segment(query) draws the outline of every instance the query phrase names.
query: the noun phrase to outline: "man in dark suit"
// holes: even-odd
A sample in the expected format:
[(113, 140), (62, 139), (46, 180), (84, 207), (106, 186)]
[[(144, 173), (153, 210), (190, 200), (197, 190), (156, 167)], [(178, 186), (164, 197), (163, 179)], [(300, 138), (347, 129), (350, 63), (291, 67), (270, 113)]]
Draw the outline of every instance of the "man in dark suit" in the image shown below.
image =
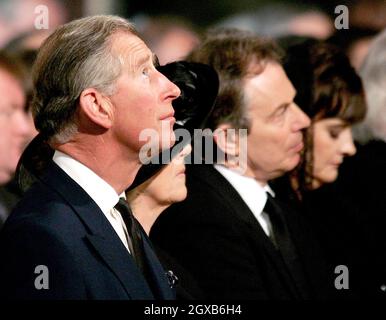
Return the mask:
[(133, 180), (141, 164), (138, 155), (144, 143), (139, 137), (143, 129), (151, 129), (163, 137), (153, 142), (155, 148), (163, 149), (168, 148), (174, 143), (172, 101), (181, 93), (176, 86), (154, 68), (152, 53), (137, 35), (131, 24), (122, 18), (111, 16), (95, 16), (74, 21), (60, 27), (44, 42), (37, 57), (33, 76), (35, 89), (32, 108), (35, 123), (40, 139), (46, 141), (55, 151), (52, 159), (8, 219), (0, 236), (0, 297), (8, 299), (174, 299), (174, 291), (170, 288), (166, 274), (151, 248), (148, 240), (120, 198)]
[[(208, 120), (208, 128), (214, 130), (213, 137), (218, 153), (217, 164), (195, 164), (186, 166), (188, 196), (186, 200), (169, 208), (158, 218), (151, 232), (151, 239), (173, 257), (194, 276), (209, 299), (278, 299), (299, 300), (325, 297), (324, 269), (317, 247), (302, 217), (277, 202), (267, 182), (294, 168), (298, 163), (303, 145), (302, 140), (302, 131), (311, 122), (293, 101), (296, 93), (281, 66), (278, 52), (273, 43), (262, 40), (248, 33), (237, 31), (226, 31), (212, 34), (189, 56), (192, 61), (210, 64), (219, 73), (220, 89), (213, 111)], [(248, 129), (248, 135), (237, 129)], [(219, 159), (226, 159), (220, 163)]]

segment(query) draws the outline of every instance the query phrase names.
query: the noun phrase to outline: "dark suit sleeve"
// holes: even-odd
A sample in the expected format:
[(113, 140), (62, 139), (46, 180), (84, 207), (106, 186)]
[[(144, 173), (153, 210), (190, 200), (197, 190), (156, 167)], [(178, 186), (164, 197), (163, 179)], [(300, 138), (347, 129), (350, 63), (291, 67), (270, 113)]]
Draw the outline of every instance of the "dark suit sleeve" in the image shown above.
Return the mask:
[(197, 279), (199, 285), (209, 299), (267, 299), (258, 268), (259, 264), (253, 250), (247, 240), (247, 227), (243, 222), (229, 217), (230, 212), (220, 201), (213, 201), (213, 195), (209, 196), (190, 194), (187, 200), (182, 203), (173, 205), (165, 212), (161, 216), (153, 227), (151, 234), (151, 239), (172, 256)]
[[(31, 224), (21, 223), (16, 227), (5, 229), (1, 235), (0, 242), (0, 253), (2, 260), (0, 267), (0, 275), (1, 281), (0, 296), (3, 299), (86, 299), (86, 291), (79, 270), (79, 262), (75, 260), (71, 249), (61, 238), (61, 236), (54, 233), (49, 228)], [(47, 267), (48, 272), (48, 283), (45, 278), (47, 273), (37, 266), (42, 266)], [(49, 289), (36, 289), (38, 288), (47, 283)]]

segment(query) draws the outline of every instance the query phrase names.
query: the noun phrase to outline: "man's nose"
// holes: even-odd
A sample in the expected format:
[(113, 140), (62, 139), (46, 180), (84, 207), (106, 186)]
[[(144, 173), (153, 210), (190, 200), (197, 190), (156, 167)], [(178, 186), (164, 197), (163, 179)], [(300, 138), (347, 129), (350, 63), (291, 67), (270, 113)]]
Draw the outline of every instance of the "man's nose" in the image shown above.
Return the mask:
[(164, 88), (163, 93), (162, 100), (173, 100), (179, 97), (181, 93), (181, 91), (177, 85), (176, 85), (172, 82), (165, 76), (161, 73), (159, 73), (159, 74), (161, 78), (162, 85)]
[(293, 127), (294, 131), (298, 131), (306, 128), (310, 126), (311, 122), (310, 118), (302, 111), (298, 105), (294, 104), (294, 116), (293, 121), (294, 119), (294, 123)]

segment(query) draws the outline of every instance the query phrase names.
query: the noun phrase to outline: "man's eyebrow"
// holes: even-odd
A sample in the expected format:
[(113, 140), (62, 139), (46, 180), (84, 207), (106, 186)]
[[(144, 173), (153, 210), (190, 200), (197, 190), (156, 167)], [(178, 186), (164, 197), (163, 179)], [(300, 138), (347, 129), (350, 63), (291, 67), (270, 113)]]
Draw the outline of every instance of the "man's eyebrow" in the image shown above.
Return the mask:
[(279, 105), (275, 108), (274, 113), (277, 109), (278, 110), (282, 108), (289, 107), (287, 106), (291, 105), (292, 102), (285, 102)]
[(146, 63), (150, 61), (151, 57), (153, 60), (153, 54), (148, 53), (150, 54), (146, 54), (137, 60), (139, 61), (136, 62), (136, 66), (139, 67)]
[(294, 100), (296, 96), (297, 92), (298, 91), (294, 90), (294, 95), (292, 101), (284, 102), (277, 106), (272, 113), (273, 114), (278, 110), (282, 108), (289, 107), (293, 102), (294, 104)]
[(157, 55), (154, 53), (153, 52), (152, 57), (153, 63), (155, 67), (161, 66), (160, 65), (159, 60)]

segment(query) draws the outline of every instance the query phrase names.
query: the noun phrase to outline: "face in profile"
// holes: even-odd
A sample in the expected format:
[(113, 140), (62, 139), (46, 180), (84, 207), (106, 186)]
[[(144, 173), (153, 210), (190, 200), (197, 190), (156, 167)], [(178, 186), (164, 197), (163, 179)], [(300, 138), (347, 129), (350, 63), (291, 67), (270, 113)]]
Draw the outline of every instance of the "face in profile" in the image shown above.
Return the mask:
[(163, 168), (159, 173), (150, 179), (143, 191), (143, 195), (152, 199), (157, 204), (161, 206), (167, 206), (185, 199), (187, 195), (187, 189), (185, 183), (185, 169), (184, 158), (189, 155), (192, 149), (191, 145), (189, 144), (182, 149), (173, 159), (170, 163)]
[(286, 172), (291, 170), (300, 162), (300, 153), (303, 148), (303, 137), (302, 130), (310, 125), (310, 120), (293, 101), (296, 91), (287, 77), (283, 69), (278, 63), (268, 61), (263, 72), (259, 74), (250, 76), (245, 79), (244, 90), (244, 97), (246, 105), (246, 111), (250, 120), (250, 127), (248, 132), (247, 143), (248, 172), (258, 180), (264, 182), (282, 175)]
[(145, 130), (150, 130), (157, 135), (157, 139), (153, 139), (154, 146), (159, 150), (167, 149), (173, 145), (175, 141), (173, 126), (175, 122), (174, 114), (174, 110), (172, 106), (172, 101), (180, 95), (180, 89), (170, 81), (155, 68), (153, 54), (141, 39), (134, 35), (121, 34), (117, 34), (114, 39), (112, 52), (119, 57), (122, 63), (122, 71), (120, 76), (117, 80), (114, 94), (108, 98), (114, 106), (114, 122), (113, 130), (116, 137), (122, 144), (126, 144), (133, 150), (138, 151), (147, 141), (141, 141), (140, 134)]
[(0, 185), (8, 182), (11, 178), (16, 168), (17, 163), (20, 157), (30, 130), (30, 125), (24, 110), (25, 100), (25, 96), (22, 88), (18, 81), (10, 74), (4, 70), (0, 69), (0, 146)]
[(344, 157), (354, 155), (356, 151), (353, 141), (351, 130), (351, 127), (340, 118), (327, 118), (315, 122), (312, 127), (313, 131), (313, 180), (312, 184), (313, 188), (317, 188), (325, 183), (331, 183), (337, 179), (339, 167), (343, 161)]

